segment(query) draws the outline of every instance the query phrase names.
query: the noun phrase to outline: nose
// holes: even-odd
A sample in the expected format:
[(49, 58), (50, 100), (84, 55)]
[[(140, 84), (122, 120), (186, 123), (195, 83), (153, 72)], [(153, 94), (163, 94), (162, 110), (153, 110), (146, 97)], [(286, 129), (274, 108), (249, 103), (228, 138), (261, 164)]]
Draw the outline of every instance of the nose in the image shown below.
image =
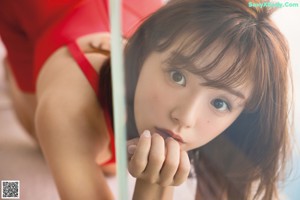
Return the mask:
[(170, 113), (170, 117), (172, 121), (182, 128), (189, 128), (193, 127), (196, 123), (198, 119), (200, 110), (200, 102), (201, 100), (196, 96), (192, 96), (192, 95), (189, 97), (185, 97), (178, 101), (173, 109)]

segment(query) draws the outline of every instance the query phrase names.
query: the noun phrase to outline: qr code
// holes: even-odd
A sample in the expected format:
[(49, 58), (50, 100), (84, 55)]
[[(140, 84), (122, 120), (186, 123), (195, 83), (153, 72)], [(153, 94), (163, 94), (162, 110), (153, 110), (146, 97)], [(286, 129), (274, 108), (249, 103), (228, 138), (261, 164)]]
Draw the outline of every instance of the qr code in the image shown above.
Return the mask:
[(2, 187), (1, 194), (1, 198), (4, 199), (20, 199), (20, 181), (16, 180), (5, 180), (1, 181), (1, 189)]

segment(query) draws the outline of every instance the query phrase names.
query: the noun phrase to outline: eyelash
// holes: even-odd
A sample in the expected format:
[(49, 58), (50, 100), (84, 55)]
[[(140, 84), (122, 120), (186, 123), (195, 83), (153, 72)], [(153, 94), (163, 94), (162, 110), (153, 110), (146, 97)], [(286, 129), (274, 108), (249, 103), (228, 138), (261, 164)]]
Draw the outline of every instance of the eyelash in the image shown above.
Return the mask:
[[(181, 86), (184, 87), (186, 86), (186, 78), (184, 74), (180, 71), (176, 69), (168, 69), (167, 71), (172, 82), (176, 83), (176, 84)], [(178, 73), (178, 75), (180, 75), (184, 82), (185, 83), (179, 83), (175, 80), (174, 79), (173, 75), (176, 73)]]
[[(211, 105), (215, 107), (214, 108), (218, 110), (219, 112), (220, 110), (217, 108), (216, 107), (214, 104), (216, 100), (218, 100), (222, 101), (223, 104), (224, 102), (227, 108), (226, 109), (227, 111), (231, 111), (232, 109), (232, 107), (230, 103), (227, 103), (229, 102), (220, 98), (216, 98), (218, 99), (214, 99), (211, 101)], [(221, 112), (225, 112), (223, 111), (221, 109)]]
[[(179, 85), (183, 87), (186, 86), (186, 78), (184, 74), (179, 70), (175, 68), (175, 69), (172, 67), (170, 67), (166, 70), (172, 82), (177, 83), (175, 84)], [(226, 110), (230, 112), (232, 110), (232, 106), (231, 105), (228, 101), (221, 98), (216, 98), (211, 101), (211, 105), (215, 107), (215, 109), (220, 110), (213, 105), (214, 101), (219, 100), (221, 100), (224, 104), (225, 102), (226, 107)], [(184, 80), (184, 84), (180, 84), (173, 79), (172, 77), (172, 73), (176, 73), (176, 72), (180, 74), (183, 78)], [(221, 111), (221, 112), (225, 112), (223, 111)]]

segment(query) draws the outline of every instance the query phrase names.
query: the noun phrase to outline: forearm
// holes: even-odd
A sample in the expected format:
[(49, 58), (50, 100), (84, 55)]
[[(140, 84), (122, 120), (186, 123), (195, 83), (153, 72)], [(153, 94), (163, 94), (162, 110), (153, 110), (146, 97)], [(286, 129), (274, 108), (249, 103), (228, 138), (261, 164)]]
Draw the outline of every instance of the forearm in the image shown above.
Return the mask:
[(148, 182), (138, 179), (136, 180), (135, 188), (133, 196), (133, 200), (141, 200), (139, 199), (148, 200), (172, 200), (173, 198), (173, 192), (174, 188), (171, 186), (166, 187), (162, 187), (157, 184), (152, 184)]

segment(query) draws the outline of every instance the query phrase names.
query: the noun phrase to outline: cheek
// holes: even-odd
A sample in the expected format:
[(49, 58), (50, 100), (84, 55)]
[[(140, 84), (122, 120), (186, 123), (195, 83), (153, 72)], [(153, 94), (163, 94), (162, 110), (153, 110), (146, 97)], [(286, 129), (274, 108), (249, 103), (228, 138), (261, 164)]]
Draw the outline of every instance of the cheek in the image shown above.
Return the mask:
[(139, 88), (141, 89), (137, 91), (136, 96), (136, 101), (137, 105), (145, 105), (142, 107), (146, 107), (159, 102), (161, 101), (159, 92), (152, 87), (148, 86), (150, 85), (144, 85), (146, 86)]
[(167, 100), (165, 94), (159, 89), (155, 89), (157, 90), (153, 90), (149, 92), (149, 100), (154, 103), (157, 104), (162, 104), (166, 102)]
[(159, 116), (163, 111), (167, 109), (167, 102), (170, 100), (167, 100), (165, 95), (164, 95), (163, 91), (160, 90), (159, 87), (157, 88), (151, 89), (147, 91), (147, 94), (145, 94), (144, 105), (148, 107), (148, 112), (154, 113), (155, 115)]
[(233, 122), (237, 119), (238, 115), (233, 115), (235, 116), (226, 117), (228, 118), (222, 119), (223, 118), (213, 121), (209, 121), (207, 122), (207, 126), (211, 129), (213, 137), (216, 137), (226, 130)]
[(137, 123), (138, 122), (143, 121), (148, 121), (151, 116), (154, 115), (158, 115), (160, 110), (162, 110), (164, 106), (164, 98), (163, 98), (161, 90), (159, 89), (160, 87), (152, 83), (143, 82), (142, 84), (138, 85), (135, 95), (134, 106), (134, 111)]
[(159, 77), (157, 79), (153, 81), (154, 80), (149, 81), (148, 79), (144, 79), (144, 81), (141, 85), (139, 95), (142, 101), (144, 101), (145, 105), (151, 105), (152, 110), (153, 109), (159, 105), (164, 104), (164, 102), (168, 101), (167, 98), (168, 95), (165, 95), (169, 92), (167, 88), (166, 89), (164, 84)]
[[(229, 117), (227, 118), (211, 119), (204, 121), (205, 122), (198, 125), (198, 129), (196, 132), (197, 138), (201, 139), (201, 141), (200, 141), (202, 145), (207, 143), (209, 142), (221, 134), (225, 130), (235, 121), (236, 117)], [(201, 137), (199, 137), (199, 133), (200, 133)]]

